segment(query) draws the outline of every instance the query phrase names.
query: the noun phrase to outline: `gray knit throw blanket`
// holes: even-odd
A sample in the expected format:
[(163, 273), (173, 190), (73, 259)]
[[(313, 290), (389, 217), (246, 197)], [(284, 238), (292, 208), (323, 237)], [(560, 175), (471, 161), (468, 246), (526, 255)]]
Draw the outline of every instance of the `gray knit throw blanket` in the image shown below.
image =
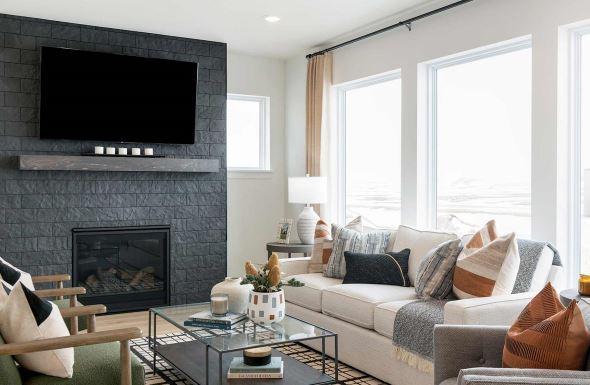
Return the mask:
[[(435, 325), (444, 323), (444, 305), (455, 298), (449, 298), (445, 300), (421, 299), (405, 305), (397, 312), (394, 322), (393, 340), (394, 350), (397, 358), (422, 371), (432, 373), (433, 369), (433, 333)], [(554, 252), (553, 266), (563, 266), (558, 252), (551, 244), (536, 241), (517, 239), (521, 261), (516, 283), (513, 293), (521, 293), (529, 290), (532, 282), (533, 276), (543, 250), (546, 245)]]

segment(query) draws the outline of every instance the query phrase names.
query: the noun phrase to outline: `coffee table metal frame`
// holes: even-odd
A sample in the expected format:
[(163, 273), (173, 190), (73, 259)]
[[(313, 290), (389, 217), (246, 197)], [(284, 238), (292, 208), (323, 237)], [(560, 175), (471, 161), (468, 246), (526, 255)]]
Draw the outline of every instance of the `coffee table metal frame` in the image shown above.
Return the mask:
[[(192, 383), (199, 385), (209, 385), (209, 360), (210, 350), (218, 354), (219, 384), (223, 382), (224, 375), (223, 364), (223, 355), (229, 353), (240, 351), (247, 349), (261, 347), (273, 347), (296, 342), (321, 339), (322, 374), (326, 374), (326, 338), (334, 338), (334, 380), (317, 383), (313, 385), (338, 384), (339, 374), (338, 343), (338, 335), (326, 329), (318, 327), (300, 319), (288, 315), (284, 316), (323, 331), (325, 335), (302, 338), (277, 342), (262, 343), (228, 349), (220, 349), (209, 344), (208, 340), (220, 334), (212, 334), (211, 337), (204, 338), (194, 333), (198, 330), (203, 331), (208, 328), (196, 328), (192, 330), (161, 312), (160, 309), (180, 307), (186, 305), (170, 306), (155, 308), (150, 308), (148, 314), (148, 348), (152, 350), (153, 354), (153, 373), (157, 374), (157, 348), (158, 344), (157, 329), (157, 318), (158, 316), (172, 324), (206, 346), (205, 357), (205, 384), (200, 384), (175, 365), (174, 363), (161, 356), (169, 364), (181, 373)], [(258, 330), (277, 333), (276, 331), (265, 326), (253, 323), (254, 336)], [(246, 333), (246, 326), (249, 321), (247, 319), (235, 325), (232, 329), (237, 331), (241, 329), (244, 334)], [(193, 304), (198, 305), (208, 306), (210, 303)]]

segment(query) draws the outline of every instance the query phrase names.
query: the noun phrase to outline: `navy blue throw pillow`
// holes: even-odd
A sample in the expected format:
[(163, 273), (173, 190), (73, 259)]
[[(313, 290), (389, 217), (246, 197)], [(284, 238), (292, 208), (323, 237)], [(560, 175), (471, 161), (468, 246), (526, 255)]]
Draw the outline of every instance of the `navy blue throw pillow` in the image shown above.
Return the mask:
[(342, 284), (375, 284), (392, 285), (409, 287), (410, 283), (408, 275), (408, 264), (410, 253), (410, 249), (405, 249), (399, 252), (390, 252), (383, 254), (369, 254), (346, 252), (344, 254), (346, 265), (346, 274)]

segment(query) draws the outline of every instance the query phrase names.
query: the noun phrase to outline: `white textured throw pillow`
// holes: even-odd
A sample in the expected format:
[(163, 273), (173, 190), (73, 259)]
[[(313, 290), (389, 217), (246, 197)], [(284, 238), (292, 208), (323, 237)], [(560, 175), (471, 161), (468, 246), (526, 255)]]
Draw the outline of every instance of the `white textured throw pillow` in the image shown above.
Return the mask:
[(22, 282), (28, 289), (33, 291), (35, 290), (31, 275), (30, 274), (19, 269), (9, 263), (5, 259), (0, 258), (0, 280), (4, 282), (11, 288), (18, 282)]
[(520, 265), (520, 258), (515, 234), (511, 233), (498, 238), (494, 220), (490, 221), (481, 230), (477, 232), (465, 246), (459, 256), (455, 268), (453, 282), (453, 292), (457, 298), (462, 299), (512, 294)]
[(458, 239), (457, 235), (443, 232), (425, 231), (421, 231), (404, 225), (400, 225), (395, 238), (393, 245), (390, 245), (386, 251), (398, 252), (407, 248), (411, 250), (409, 261), (408, 275), (412, 286), (415, 286), (417, 273), (421, 263), (431, 250), (448, 241)]
[[(69, 336), (69, 331), (56, 305), (39, 297), (20, 283), (13, 287), (5, 303), (4, 309), (0, 313), (0, 328), (2, 336), (7, 343), (17, 343)], [(71, 378), (73, 373), (74, 357), (74, 348), (62, 349), (24, 354), (15, 356), (16, 361), (24, 368), (36, 372), (47, 375), (64, 378)]]

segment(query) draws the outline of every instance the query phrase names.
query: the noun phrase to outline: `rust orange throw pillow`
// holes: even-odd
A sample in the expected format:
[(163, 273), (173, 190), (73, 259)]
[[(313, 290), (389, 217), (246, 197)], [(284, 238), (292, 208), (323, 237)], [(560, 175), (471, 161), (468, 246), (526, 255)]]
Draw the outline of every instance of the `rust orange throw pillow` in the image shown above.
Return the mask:
[(588, 350), (590, 347), (590, 334), (586, 326), (581, 312), (575, 300), (566, 308), (562, 305), (554, 288), (549, 282), (542, 291), (534, 297), (511, 327), (506, 338), (503, 353), (503, 367), (512, 368), (528, 368), (574, 370), (584, 370)]

